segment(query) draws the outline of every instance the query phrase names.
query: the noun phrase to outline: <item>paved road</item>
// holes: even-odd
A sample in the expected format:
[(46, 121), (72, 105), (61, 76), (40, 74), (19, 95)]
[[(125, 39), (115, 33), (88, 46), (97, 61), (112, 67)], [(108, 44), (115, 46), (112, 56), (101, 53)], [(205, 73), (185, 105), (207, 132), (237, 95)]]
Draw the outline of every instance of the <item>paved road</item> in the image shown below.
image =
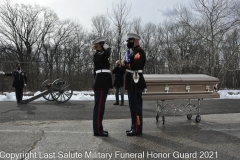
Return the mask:
[[(32, 159), (36, 160), (45, 159), (165, 159), (229, 159), (239, 159), (240, 155), (239, 151), (240, 141), (240, 100), (205, 100), (201, 102), (201, 113), (202, 119), (200, 123), (196, 123), (194, 120), (189, 120), (184, 116), (167, 116), (166, 121), (164, 126), (155, 119), (156, 102), (152, 101), (144, 102), (144, 106), (143, 110), (144, 114), (144, 135), (137, 137), (126, 137), (125, 132), (130, 126), (130, 115), (128, 106), (112, 106), (113, 101), (107, 101), (105, 114), (103, 122), (105, 129), (109, 131), (109, 137), (94, 137), (92, 130), (92, 117), (93, 101), (70, 101), (64, 104), (58, 104), (54, 102), (33, 102), (28, 104), (18, 105), (14, 102), (0, 102), (0, 159), (13, 159), (19, 156), (19, 159)], [(170, 104), (177, 104), (181, 103), (185, 104), (189, 101), (166, 101)], [(197, 104), (196, 100), (191, 102)]]
[[(9, 122), (23, 120), (45, 121), (54, 120), (92, 120), (92, 113), (94, 102), (92, 101), (69, 101), (65, 103), (60, 104), (55, 102), (47, 101), (36, 101), (26, 104), (18, 104), (14, 102), (0, 102), (0, 122)], [(221, 99), (217, 100), (204, 100), (200, 102), (201, 115), (210, 114), (238, 113), (240, 113), (240, 99), (230, 100), (232, 99)], [(115, 102), (111, 101), (107, 101), (104, 119), (129, 119), (130, 115), (128, 104), (128, 101), (125, 102), (125, 106), (117, 106), (111, 105)], [(155, 117), (156, 111), (156, 101), (145, 101), (143, 109), (144, 118), (151, 118)], [(176, 105), (181, 104), (187, 104), (189, 101), (177, 100), (172, 101), (166, 101), (167, 103)], [(192, 101), (192, 104), (198, 104), (198, 101)]]

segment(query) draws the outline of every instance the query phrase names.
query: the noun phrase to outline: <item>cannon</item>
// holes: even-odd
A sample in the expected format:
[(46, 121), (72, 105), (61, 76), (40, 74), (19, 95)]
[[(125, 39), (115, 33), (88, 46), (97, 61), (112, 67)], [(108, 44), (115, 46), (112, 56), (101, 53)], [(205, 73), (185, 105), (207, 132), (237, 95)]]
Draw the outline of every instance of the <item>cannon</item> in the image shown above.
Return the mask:
[(67, 102), (72, 96), (73, 92), (73, 91), (71, 88), (71, 86), (68, 81), (63, 80), (65, 79), (60, 78), (53, 81), (53, 80), (48, 79), (43, 82), (41, 86), (41, 93), (28, 99), (23, 100), (20, 102), (25, 104), (35, 100), (41, 97), (49, 101), (55, 101), (61, 103)]

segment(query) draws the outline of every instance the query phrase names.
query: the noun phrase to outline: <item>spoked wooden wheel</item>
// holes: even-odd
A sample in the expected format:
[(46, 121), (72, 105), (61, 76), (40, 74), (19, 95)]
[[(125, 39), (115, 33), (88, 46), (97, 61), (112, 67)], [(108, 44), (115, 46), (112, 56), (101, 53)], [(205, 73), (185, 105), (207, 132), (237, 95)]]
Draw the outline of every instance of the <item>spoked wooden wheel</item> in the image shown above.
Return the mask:
[[(41, 92), (46, 91), (44, 90), (49, 90), (49, 88), (50, 88), (53, 81), (53, 80), (48, 79), (44, 81), (41, 86)], [(51, 94), (50, 95), (50, 90), (48, 93), (49, 94), (43, 95), (43, 98), (49, 101), (54, 101), (55, 99), (54, 100)]]
[(71, 87), (70, 83), (60, 78), (60, 79), (55, 80), (52, 84), (51, 87), (50, 92), (52, 96), (52, 98), (58, 102), (62, 103), (66, 102), (72, 97), (73, 91), (71, 88)]

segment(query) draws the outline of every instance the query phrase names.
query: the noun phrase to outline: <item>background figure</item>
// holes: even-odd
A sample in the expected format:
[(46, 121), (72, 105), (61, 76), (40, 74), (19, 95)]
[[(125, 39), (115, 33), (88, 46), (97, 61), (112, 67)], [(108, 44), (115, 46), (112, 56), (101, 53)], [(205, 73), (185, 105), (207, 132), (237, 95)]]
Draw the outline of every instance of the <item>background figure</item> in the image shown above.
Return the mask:
[(15, 88), (15, 92), (17, 103), (21, 103), (23, 96), (23, 89), (27, 84), (27, 77), (26, 73), (22, 70), (21, 71), (21, 66), (18, 62), (16, 65), (16, 70), (11, 73), (5, 73), (2, 71), (0, 71), (0, 74), (5, 74), (7, 76), (13, 76), (14, 78), (12, 86)]
[(120, 105), (123, 106), (124, 104), (124, 80), (125, 68), (121, 65), (121, 61), (119, 60), (117, 60), (115, 64), (116, 64), (115, 68), (113, 69), (112, 73), (115, 74), (114, 84), (112, 85), (115, 87), (115, 91), (116, 103), (115, 101), (114, 105), (119, 105), (119, 90), (120, 92), (121, 97), (121, 101)]
[(125, 88), (128, 92), (129, 104), (131, 115), (131, 123), (132, 121), (131, 129), (126, 131), (127, 135), (127, 136), (136, 135), (141, 135), (142, 133), (143, 122), (142, 105), (143, 104), (142, 95), (143, 90), (146, 88), (146, 84), (145, 80), (143, 76), (143, 71), (146, 61), (146, 55), (144, 51), (140, 46), (139, 44), (140, 36), (136, 34), (132, 33), (128, 33), (127, 35), (128, 39), (127, 42), (127, 46), (130, 52), (129, 62), (125, 62), (126, 70), (125, 84)]
[(94, 136), (108, 136), (108, 132), (104, 131), (102, 123), (103, 118), (105, 110), (105, 104), (108, 92), (109, 89), (112, 88), (112, 79), (110, 71), (110, 67), (109, 58), (111, 53), (111, 49), (105, 42), (105, 38), (103, 37), (99, 37), (93, 41), (93, 46), (92, 48), (96, 51), (93, 58), (94, 66), (94, 82), (93, 86), (94, 92), (94, 97), (95, 103), (93, 113), (93, 126)]

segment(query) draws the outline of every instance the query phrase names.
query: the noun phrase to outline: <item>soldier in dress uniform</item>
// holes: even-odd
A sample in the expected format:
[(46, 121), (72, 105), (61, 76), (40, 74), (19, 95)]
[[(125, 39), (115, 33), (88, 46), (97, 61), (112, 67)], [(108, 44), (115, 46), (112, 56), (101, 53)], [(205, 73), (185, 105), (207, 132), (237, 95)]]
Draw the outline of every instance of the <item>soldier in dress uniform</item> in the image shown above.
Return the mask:
[(146, 87), (145, 78), (144, 80), (143, 74), (143, 70), (145, 65), (146, 59), (146, 55), (144, 51), (140, 46), (139, 44), (140, 36), (136, 34), (132, 33), (128, 33), (127, 36), (127, 46), (130, 52), (130, 56), (127, 56), (128, 62), (125, 61), (126, 72), (125, 83), (125, 88), (128, 92), (129, 104), (131, 115), (131, 120), (132, 122), (131, 129), (126, 131), (127, 136), (136, 135), (141, 135), (142, 133), (143, 120), (142, 109), (143, 100), (142, 99), (142, 93)]
[(3, 74), (7, 76), (13, 76), (14, 79), (13, 82), (12, 86), (15, 88), (15, 93), (17, 101), (17, 103), (21, 103), (23, 96), (23, 89), (27, 84), (27, 76), (25, 71), (21, 70), (21, 66), (20, 63), (17, 63), (16, 66), (16, 70), (11, 73), (5, 73), (2, 71), (0, 71), (0, 74)]
[(110, 88), (113, 88), (112, 83), (112, 79), (110, 71), (110, 67), (109, 58), (111, 53), (111, 49), (105, 42), (106, 39), (103, 37), (97, 37), (93, 42), (93, 46), (92, 48), (96, 51), (93, 58), (94, 66), (94, 82), (93, 86), (94, 92), (94, 97), (95, 103), (93, 113), (93, 126), (94, 136), (108, 136), (108, 132), (104, 131), (102, 123), (103, 118), (105, 109), (105, 104), (108, 92)]

